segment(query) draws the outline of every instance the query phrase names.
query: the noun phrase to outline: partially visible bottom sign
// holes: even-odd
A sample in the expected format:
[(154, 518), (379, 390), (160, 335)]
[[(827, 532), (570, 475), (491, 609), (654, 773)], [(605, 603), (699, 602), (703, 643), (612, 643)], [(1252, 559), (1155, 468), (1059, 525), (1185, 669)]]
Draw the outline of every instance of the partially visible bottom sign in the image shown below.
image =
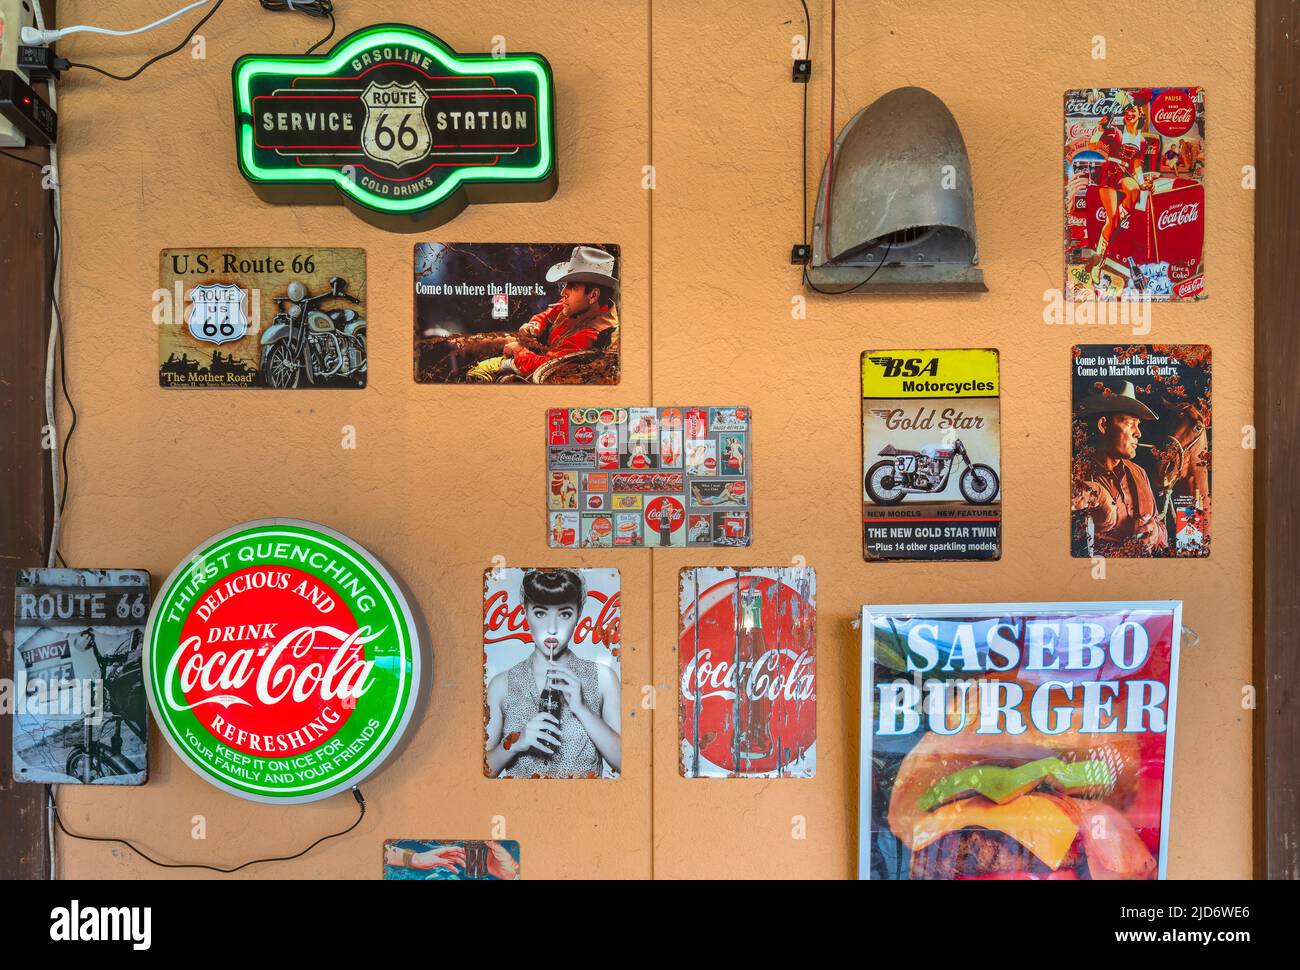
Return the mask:
[(390, 880), (516, 880), (520, 878), (520, 850), (518, 841), (474, 840), (419, 840), (406, 839), (385, 841), (383, 859), (383, 879)]

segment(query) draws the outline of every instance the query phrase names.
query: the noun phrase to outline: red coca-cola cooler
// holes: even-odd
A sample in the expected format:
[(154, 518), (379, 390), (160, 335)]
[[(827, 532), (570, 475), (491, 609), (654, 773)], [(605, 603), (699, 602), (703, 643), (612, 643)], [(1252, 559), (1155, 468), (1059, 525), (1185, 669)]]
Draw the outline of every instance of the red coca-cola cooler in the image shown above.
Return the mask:
[[(1198, 181), (1177, 177), (1157, 178), (1146, 196), (1144, 207), (1128, 212), (1112, 236), (1106, 254), (1108, 259), (1124, 265), (1130, 259), (1139, 264), (1166, 262), (1170, 265), (1169, 275), (1177, 296), (1193, 295), (1200, 272), (1204, 240), (1204, 185)], [(1082, 208), (1087, 245), (1095, 250), (1099, 243), (1106, 216), (1097, 186), (1091, 184), (1086, 190), (1081, 207), (1077, 196), (1074, 208), (1076, 213)], [(1178, 292), (1180, 287), (1191, 292)]]
[(724, 514), (721, 518), (722, 532), (728, 539), (740, 539), (745, 537), (748, 523), (747, 516), (743, 514)]

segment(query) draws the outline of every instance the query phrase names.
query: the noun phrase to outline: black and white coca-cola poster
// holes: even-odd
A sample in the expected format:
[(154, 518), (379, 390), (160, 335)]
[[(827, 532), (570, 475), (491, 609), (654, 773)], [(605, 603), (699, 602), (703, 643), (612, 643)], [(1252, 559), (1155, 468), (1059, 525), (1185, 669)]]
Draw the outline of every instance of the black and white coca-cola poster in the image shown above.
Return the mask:
[(489, 569), (485, 574), (483, 639), (484, 673), (485, 775), (494, 778), (617, 778), (621, 770), (620, 574), (617, 569), (521, 568)]
[(816, 576), (813, 568), (799, 566), (778, 568), (690, 568), (680, 571), (679, 600), (680, 772), (688, 778), (812, 778), (816, 771)]

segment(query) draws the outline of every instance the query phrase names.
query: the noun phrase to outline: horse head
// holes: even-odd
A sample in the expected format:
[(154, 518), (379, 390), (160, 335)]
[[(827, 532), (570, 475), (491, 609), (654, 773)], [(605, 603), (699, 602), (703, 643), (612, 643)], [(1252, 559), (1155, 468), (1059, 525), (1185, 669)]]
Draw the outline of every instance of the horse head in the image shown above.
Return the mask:
[(1167, 490), (1193, 473), (1197, 461), (1207, 448), (1206, 432), (1208, 428), (1208, 409), (1195, 402), (1161, 398), (1166, 413), (1170, 416), (1165, 423), (1168, 429), (1153, 448), (1156, 459), (1156, 470), (1162, 490)]

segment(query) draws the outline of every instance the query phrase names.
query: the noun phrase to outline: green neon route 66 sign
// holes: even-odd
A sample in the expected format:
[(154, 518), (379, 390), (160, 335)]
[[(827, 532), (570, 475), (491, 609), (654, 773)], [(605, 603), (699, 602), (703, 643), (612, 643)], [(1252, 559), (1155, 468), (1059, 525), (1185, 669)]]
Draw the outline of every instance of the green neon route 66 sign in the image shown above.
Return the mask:
[(548, 62), (538, 54), (459, 55), (434, 35), (410, 26), (383, 23), (346, 36), (327, 55), (245, 55), (236, 61), (233, 72), (237, 153), (241, 173), (264, 200), (294, 204), (342, 202), (363, 218), (384, 228), (399, 231), (421, 231), (446, 222), (470, 203), (544, 201), (557, 189), (554, 82)]
[(420, 640), (409, 604), (389, 572), (362, 547), (331, 529), (293, 519), (266, 519), (234, 527), (203, 542), (167, 577), (149, 616), (143, 657), (146, 691), (155, 720), (172, 749), (201, 777), (227, 792), (252, 800), (284, 804), (314, 801), (358, 784), (392, 753), (408, 727), (421, 692), (422, 672)]

